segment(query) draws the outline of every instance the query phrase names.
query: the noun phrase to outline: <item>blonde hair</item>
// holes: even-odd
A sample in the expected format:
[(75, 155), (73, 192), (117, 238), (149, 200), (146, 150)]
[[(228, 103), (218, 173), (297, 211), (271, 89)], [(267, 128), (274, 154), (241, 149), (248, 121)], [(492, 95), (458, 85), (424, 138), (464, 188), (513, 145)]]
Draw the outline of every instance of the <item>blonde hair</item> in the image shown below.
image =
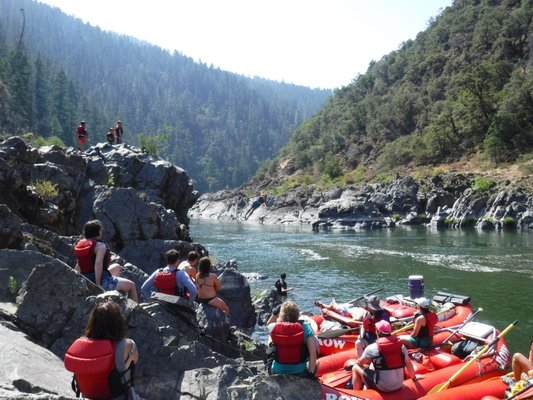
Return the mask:
[(299, 309), (297, 305), (297, 304), (292, 301), (288, 300), (283, 303), (281, 307), (279, 317), (279, 321), (284, 322), (291, 322), (293, 323), (298, 321), (299, 315)]

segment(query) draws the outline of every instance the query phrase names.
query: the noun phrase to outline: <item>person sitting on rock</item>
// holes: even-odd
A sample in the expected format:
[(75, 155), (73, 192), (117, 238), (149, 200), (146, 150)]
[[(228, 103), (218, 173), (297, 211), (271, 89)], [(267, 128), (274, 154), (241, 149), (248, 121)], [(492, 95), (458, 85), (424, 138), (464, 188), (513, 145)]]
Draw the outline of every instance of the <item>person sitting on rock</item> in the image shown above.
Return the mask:
[(192, 280), (196, 280), (197, 271), (196, 267), (200, 258), (198, 253), (195, 251), (190, 251), (187, 256), (187, 260), (182, 262), (178, 265), (178, 269), (184, 271), (190, 276)]
[[(361, 390), (364, 384), (367, 388), (387, 392), (398, 390), (403, 386), (404, 378), (404, 367), (406, 367), (410, 377), (415, 380), (424, 378), (424, 375), (415, 375), (415, 370), (406, 348), (402, 343), (397, 336), (391, 335), (391, 326), (388, 321), (382, 320), (375, 324), (377, 334), (378, 338), (375, 343), (369, 345), (358, 359), (352, 369), (352, 384), (348, 383), (346, 387), (352, 386), (354, 390)], [(373, 368), (369, 368), (371, 364)]]
[(142, 400), (133, 388), (133, 379), (134, 367), (140, 357), (136, 345), (132, 339), (126, 338), (128, 326), (119, 306), (112, 301), (106, 300), (96, 305), (91, 312), (83, 337), (79, 338), (70, 346), (65, 355), (64, 362), (66, 369), (74, 373), (72, 386), (78, 398), (80, 393), (86, 398), (92, 398), (117, 400), (121, 399)]
[(253, 213), (253, 212), (263, 204), (265, 204), (265, 207), (267, 207), (266, 201), (267, 199), (267, 195), (262, 193), (257, 196), (257, 197), (253, 199), (251, 205), (245, 214), (244, 219), (247, 220)]
[(178, 251), (174, 249), (169, 249), (165, 255), (167, 266), (156, 270), (146, 279), (141, 288), (142, 293), (145, 298), (149, 298), (153, 291), (171, 295), (179, 296), (192, 302), (196, 299), (197, 293), (197, 289), (194, 283), (186, 272), (177, 268), (179, 263), (179, 255)]
[(415, 313), (413, 321), (414, 325), (411, 335), (401, 335), (400, 338), (405, 345), (409, 348), (429, 348), (432, 343), (435, 325), (438, 321), (438, 317), (434, 311), (430, 310), (430, 302), (426, 297), (416, 298), (415, 301), (419, 310)]
[(318, 368), (317, 359), (318, 347), (317, 340), (311, 327), (307, 322), (299, 321), (300, 317), (298, 306), (292, 301), (288, 300), (281, 305), (277, 319), (268, 325), (270, 344), (275, 347), (274, 357), (270, 371), (273, 374), (315, 375)]
[(114, 129), (115, 128), (109, 128), (108, 132), (107, 132), (106, 136), (108, 143), (108, 144), (113, 145), (115, 140)]
[(385, 321), (390, 322), (390, 313), (381, 307), (379, 297), (372, 295), (365, 297), (365, 307), (367, 311), (366, 315), (364, 316), (360, 331), (359, 337), (355, 344), (357, 358), (361, 357), (365, 348), (369, 345), (375, 342), (377, 338), (376, 323), (380, 321)]
[(102, 241), (104, 227), (101, 221), (97, 220), (92, 220), (85, 223), (83, 230), (83, 234), (85, 238), (79, 241), (75, 246), (74, 251), (77, 261), (75, 269), (98, 286), (102, 287), (106, 291), (118, 290), (121, 291), (126, 291), (131, 299), (138, 302), (138, 296), (136, 287), (134, 282), (128, 279), (119, 276), (121, 267), (119, 263), (111, 263), (111, 253), (106, 243)]
[(216, 274), (211, 272), (212, 263), (209, 257), (202, 257), (198, 263), (198, 269), (196, 284), (198, 291), (198, 296), (197, 301), (202, 304), (207, 304), (220, 309), (225, 313), (229, 313), (229, 308), (225, 302), (217, 296), (217, 292), (221, 289), (221, 283)]

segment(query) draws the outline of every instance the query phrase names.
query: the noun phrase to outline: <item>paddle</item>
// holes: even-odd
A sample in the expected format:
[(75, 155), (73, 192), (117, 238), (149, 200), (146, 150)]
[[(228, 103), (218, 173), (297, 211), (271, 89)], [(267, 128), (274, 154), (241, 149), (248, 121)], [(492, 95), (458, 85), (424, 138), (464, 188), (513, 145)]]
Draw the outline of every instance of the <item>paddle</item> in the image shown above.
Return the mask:
[(361, 300), (366, 297), (376, 293), (384, 289), (381, 287), (357, 298), (353, 300), (348, 302), (348, 304), (352, 304), (352, 305), (359, 302), (359, 300)]
[(456, 335), (461, 328), (462, 328), (476, 316), (479, 312), (483, 311), (484, 310), (480, 307), (472, 314), (457, 328), (446, 338), (442, 341), (442, 344), (444, 344), (449, 340), (455, 335)]
[[(332, 330), (320, 332), (316, 334), (316, 337), (319, 338), (323, 339), (330, 338), (334, 338), (354, 331), (359, 330), (359, 327), (348, 327), (346, 328), (332, 329)], [(354, 321), (355, 323), (362, 324), (362, 322), (360, 321)]]
[(464, 365), (446, 381), (443, 383), (438, 384), (431, 389), (428, 393), (429, 394), (440, 392), (448, 388), (453, 381), (464, 371), (471, 365), (476, 361), (482, 357), (488, 350), (498, 342), (501, 337), (502, 337), (518, 323), (518, 319), (512, 323), (505, 329), (495, 338), (488, 344), (482, 348), (480, 352), (478, 353)]
[[(402, 328), (396, 330), (392, 332), (393, 335), (403, 332), (410, 329), (414, 326), (414, 322), (411, 323), (407, 325)], [(449, 311), (454, 308), (455, 308), (455, 305), (452, 305), (452, 306), (445, 308), (441, 310), (436, 313), (437, 316)]]
[[(533, 386), (527, 386), (514, 394), (510, 397), (507, 398), (507, 400), (518, 399), (524, 399), (531, 398), (528, 396), (533, 396)], [(523, 395), (527, 395), (526, 397), (522, 397)], [(530, 392), (532, 393), (527, 393)]]

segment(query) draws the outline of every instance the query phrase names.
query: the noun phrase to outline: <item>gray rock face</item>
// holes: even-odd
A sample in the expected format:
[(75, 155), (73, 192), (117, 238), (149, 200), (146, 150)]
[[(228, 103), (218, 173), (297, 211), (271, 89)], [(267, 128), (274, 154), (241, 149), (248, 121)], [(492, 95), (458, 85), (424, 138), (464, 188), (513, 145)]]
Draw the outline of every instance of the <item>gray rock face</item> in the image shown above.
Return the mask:
[[(418, 182), (410, 177), (402, 178), (398, 177), (389, 184), (375, 184), (333, 189), (322, 192), (298, 187), (277, 198), (269, 197), (268, 207), (259, 207), (248, 220), (254, 222), (273, 224), (310, 224), (313, 230), (348, 230), (390, 228), (397, 224), (414, 225), (427, 225), (440, 228), (459, 228), (476, 227), (480, 229), (491, 229), (508, 228), (533, 229), (533, 192), (527, 189), (527, 181), (524, 187), (517, 186), (496, 186), (486, 192), (474, 189), (474, 176), (449, 173)], [(243, 220), (243, 216), (250, 205), (241, 189), (233, 191), (226, 191), (202, 195), (190, 211), (189, 216), (197, 218)]]
[(208, 256), (207, 249), (189, 239), (187, 211), (197, 199), (185, 171), (166, 162), (149, 156), (130, 146), (97, 145), (84, 153), (52, 147), (33, 149), (18, 138), (14, 137), (0, 143), (0, 283), (0, 342), (3, 362), (0, 377), (0, 399), (65, 400), (74, 398), (70, 388), (71, 376), (63, 367), (62, 360), (66, 349), (82, 334), (91, 310), (97, 302), (109, 299), (119, 304), (128, 323), (129, 335), (138, 345), (140, 358), (135, 375), (137, 393), (147, 399), (202, 399), (312, 398), (320, 395), (319, 388), (309, 389), (308, 381), (294, 377), (282, 378), (282, 386), (275, 378), (265, 387), (265, 346), (230, 328), (230, 324), (248, 328), (255, 325), (255, 311), (251, 301), (249, 284), (233, 262), (215, 266), (225, 289), (219, 294), (231, 307), (231, 320), (212, 306), (183, 304), (177, 297), (158, 294), (138, 304), (117, 292), (104, 292), (75, 271), (72, 247), (80, 238), (81, 228), (87, 220), (97, 218), (104, 222), (107, 241), (113, 251), (112, 260), (122, 265), (122, 276), (132, 280), (139, 289), (147, 274), (164, 265), (164, 253), (171, 248), (177, 249), (183, 260), (191, 249)]

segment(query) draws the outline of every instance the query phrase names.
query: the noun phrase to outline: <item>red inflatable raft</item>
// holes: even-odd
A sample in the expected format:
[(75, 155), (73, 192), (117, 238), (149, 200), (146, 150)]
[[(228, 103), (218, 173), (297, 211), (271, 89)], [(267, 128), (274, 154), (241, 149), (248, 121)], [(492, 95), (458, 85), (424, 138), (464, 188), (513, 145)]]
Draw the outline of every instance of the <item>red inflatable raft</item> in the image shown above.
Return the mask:
[[(469, 322), (459, 330), (458, 334), (464, 341), (473, 344), (474, 349), (462, 359), (456, 354), (448, 353), (446, 348), (439, 348), (411, 354), (416, 373), (425, 375), (424, 379), (414, 381), (410, 379), (405, 380), (402, 388), (393, 392), (381, 392), (374, 390), (358, 390), (346, 389), (344, 386), (351, 377), (351, 371), (341, 370), (322, 375), (319, 379), (322, 385), (322, 400), (412, 400), (422, 398), (437, 385), (442, 384), (453, 377), (460, 369), (464, 368), (442, 393), (462, 385), (484, 381), (501, 375), (508, 369), (511, 359), (511, 355), (503, 337), (495, 341), (494, 345), (487, 349), (488, 344), (493, 344), (493, 339), (498, 338), (498, 333), (492, 326), (475, 322)], [(487, 351), (482, 355), (474, 355), (482, 349)], [(439, 399), (455, 399), (455, 397), (435, 397)], [(475, 362), (469, 362), (472, 358), (476, 358)], [(414, 356), (414, 354), (422, 354), (423, 356)]]
[[(322, 314), (311, 317), (318, 325), (317, 337), (319, 344), (319, 356), (325, 356), (349, 350), (354, 350), (361, 321), (356, 321), (351, 317), (326, 307), (322, 307)], [(439, 292), (433, 298), (433, 302), (438, 308), (441, 314), (439, 316), (439, 322), (435, 328), (436, 330), (459, 325), (465, 321), (471, 314), (472, 308), (469, 297)], [(413, 305), (413, 300), (399, 296), (393, 296), (381, 301), (381, 307), (390, 312), (392, 317), (402, 323), (410, 323), (414, 314), (417, 310)], [(329, 331), (320, 329), (327, 324), (327, 321), (335, 321), (339, 323), (344, 327), (338, 330), (349, 332), (335, 336)], [(411, 331), (407, 330), (400, 333), (407, 334)], [(399, 323), (393, 323), (393, 326), (399, 326)], [(433, 343), (439, 343), (438, 339)]]

